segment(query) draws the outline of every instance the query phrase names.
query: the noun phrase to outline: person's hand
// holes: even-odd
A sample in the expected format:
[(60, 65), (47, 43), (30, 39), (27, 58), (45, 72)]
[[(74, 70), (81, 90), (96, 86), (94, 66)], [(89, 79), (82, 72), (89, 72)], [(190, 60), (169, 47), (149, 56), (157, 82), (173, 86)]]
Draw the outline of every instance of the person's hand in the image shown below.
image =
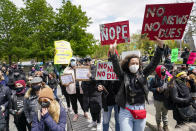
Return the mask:
[(89, 72), (87, 75), (88, 78), (89, 76), (89, 78), (93, 75)]
[(154, 36), (156, 42), (160, 48), (163, 48), (164, 42), (156, 36)]
[(160, 88), (156, 88), (156, 91), (159, 92), (160, 90)]
[(114, 44), (110, 45), (109, 51), (111, 54), (112, 55), (116, 54), (115, 53), (115, 52), (117, 45), (117, 40), (115, 40)]
[(103, 89), (103, 85), (98, 85), (98, 91), (102, 91)]
[(42, 108), (41, 115), (43, 116), (48, 113), (48, 109), (46, 108)]

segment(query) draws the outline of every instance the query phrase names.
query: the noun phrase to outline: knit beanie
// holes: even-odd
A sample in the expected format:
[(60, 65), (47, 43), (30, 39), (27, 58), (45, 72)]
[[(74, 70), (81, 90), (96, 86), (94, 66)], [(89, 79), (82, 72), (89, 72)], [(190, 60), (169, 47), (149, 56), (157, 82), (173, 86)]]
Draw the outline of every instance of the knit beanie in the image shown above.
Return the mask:
[(48, 98), (52, 100), (54, 100), (54, 96), (53, 91), (51, 88), (47, 87), (43, 88), (40, 90), (39, 96), (39, 100), (41, 98)]
[(14, 85), (15, 83), (15, 87), (17, 83), (19, 83), (23, 85), (23, 87), (26, 87), (26, 84), (24, 80), (17, 80), (19, 81), (15, 81)]

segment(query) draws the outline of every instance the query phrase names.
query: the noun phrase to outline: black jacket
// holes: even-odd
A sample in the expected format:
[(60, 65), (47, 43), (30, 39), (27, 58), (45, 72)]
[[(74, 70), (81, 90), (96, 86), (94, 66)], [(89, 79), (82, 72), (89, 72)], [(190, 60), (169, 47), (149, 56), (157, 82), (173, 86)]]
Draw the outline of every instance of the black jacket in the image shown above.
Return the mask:
[(118, 80), (115, 80), (111, 81), (102, 81), (102, 85), (105, 87), (108, 92), (108, 95), (107, 92), (103, 91), (102, 100), (102, 105), (105, 110), (107, 107), (107, 106), (111, 106), (116, 104), (115, 99), (116, 96), (118, 92), (121, 82)]
[(160, 101), (164, 101), (165, 97), (164, 99), (164, 91), (160, 93), (160, 92), (157, 91), (157, 88), (162, 87), (166, 82), (167, 84), (167, 78), (163, 79), (163, 80), (157, 75), (156, 74), (154, 79), (153, 77), (150, 82), (150, 85), (149, 90), (153, 92), (154, 99)]
[(54, 77), (53, 79), (49, 79), (48, 84), (50, 87), (50, 88), (55, 89), (57, 88), (58, 83), (56, 79)]
[(82, 86), (83, 93), (83, 97), (84, 103), (83, 105), (84, 111), (88, 111), (89, 107), (90, 107), (91, 112), (94, 112), (95, 113), (100, 111), (102, 106), (101, 95), (102, 93), (99, 91), (98, 90), (97, 86), (100, 82), (95, 80), (96, 67), (93, 65), (91, 66), (91, 70), (92, 78), (91, 76), (90, 81), (82, 81), (81, 88)]
[(171, 90), (171, 96), (173, 101), (177, 107), (185, 107), (190, 105), (192, 99), (191, 96), (189, 88), (186, 86), (185, 82), (181, 81), (180, 79), (176, 79), (174, 82), (174, 86)]
[[(0, 106), (3, 106), (5, 109), (4, 113), (3, 111), (5, 118), (6, 119), (8, 119), (9, 113), (9, 104), (11, 93), (10, 89), (6, 86), (1, 86), (0, 84)], [(2, 115), (1, 113), (0, 115)]]
[[(19, 121), (21, 118), (25, 118), (23, 117), (24, 115), (24, 94), (16, 95), (18, 94), (12, 94), (10, 101), (10, 103), (9, 107), (10, 107), (9, 111), (13, 116), (14, 114), (14, 119), (15, 123), (19, 123)], [(18, 114), (15, 113), (15, 109), (18, 113)]]
[[(116, 103), (124, 109), (127, 102), (130, 104), (143, 104), (145, 101), (145, 97), (147, 101), (148, 94), (147, 79), (147, 78), (155, 69), (156, 67), (159, 63), (163, 53), (163, 49), (159, 48), (157, 48), (154, 56), (152, 60), (148, 66), (141, 72), (139, 72), (136, 74), (134, 74), (123, 72), (120, 66), (116, 55), (113, 55), (111, 58), (114, 67), (114, 71), (117, 75), (121, 82), (121, 85), (118, 93), (116, 97)], [(132, 98), (128, 97), (130, 95), (134, 95)], [(132, 81), (135, 81), (135, 83), (130, 82)], [(131, 85), (135, 85), (134, 87)]]
[(33, 89), (29, 88), (26, 93), (25, 95), (24, 104), (24, 112), (28, 123), (30, 124), (32, 122), (33, 118), (33, 116), (37, 113), (38, 109), (38, 97), (34, 94), (32, 94), (32, 90)]

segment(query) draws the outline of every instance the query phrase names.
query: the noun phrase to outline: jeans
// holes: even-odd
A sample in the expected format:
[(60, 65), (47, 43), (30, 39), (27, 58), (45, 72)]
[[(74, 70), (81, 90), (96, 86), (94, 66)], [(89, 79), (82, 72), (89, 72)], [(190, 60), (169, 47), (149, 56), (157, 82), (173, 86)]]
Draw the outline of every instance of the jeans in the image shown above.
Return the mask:
[(116, 105), (112, 105), (114, 106), (108, 106), (108, 110), (106, 113), (104, 110), (103, 115), (103, 131), (108, 131), (109, 129), (109, 124), (111, 116), (112, 110), (114, 107), (115, 115), (115, 131), (120, 131), (119, 120), (118, 106)]
[(154, 104), (156, 111), (156, 116), (155, 114), (157, 126), (158, 125), (162, 124), (161, 123), (161, 119), (162, 117), (163, 124), (164, 126), (168, 126), (168, 118), (167, 117), (168, 111), (164, 105), (164, 102), (159, 101), (155, 100), (154, 99)]
[[(120, 127), (120, 131), (144, 131), (146, 123), (146, 118), (144, 119), (134, 119), (131, 113), (129, 113), (131, 112), (125, 109), (121, 108), (120, 109), (119, 117)], [(126, 107), (130, 108), (128, 109), (136, 110), (140, 110), (145, 109), (145, 106), (143, 105), (130, 105), (126, 104)]]

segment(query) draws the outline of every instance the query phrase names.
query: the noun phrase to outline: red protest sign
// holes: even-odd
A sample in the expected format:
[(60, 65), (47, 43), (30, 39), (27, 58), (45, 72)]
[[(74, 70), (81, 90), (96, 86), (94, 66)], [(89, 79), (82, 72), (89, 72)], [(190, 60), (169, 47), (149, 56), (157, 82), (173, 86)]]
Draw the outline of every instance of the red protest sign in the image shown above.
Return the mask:
[(117, 39), (117, 43), (121, 43), (130, 42), (129, 25), (129, 21), (120, 21), (122, 22), (109, 23), (105, 24), (101, 24), (100, 27), (100, 33), (101, 41), (101, 45), (108, 45), (113, 44)]
[(187, 64), (194, 64), (196, 57), (196, 52), (191, 52), (188, 59)]
[(190, 13), (192, 9), (193, 3), (176, 3), (172, 4), (162, 4), (146, 5), (146, 7), (144, 17), (142, 30), (142, 34), (147, 34), (150, 40), (154, 40), (154, 36), (158, 36), (159, 38), (163, 40), (176, 39), (181, 39), (183, 35), (187, 22), (189, 18)]
[(118, 79), (114, 71), (113, 70), (113, 66), (111, 62), (104, 62), (102, 63), (97, 63), (96, 78), (94, 79), (99, 80), (118, 80)]

